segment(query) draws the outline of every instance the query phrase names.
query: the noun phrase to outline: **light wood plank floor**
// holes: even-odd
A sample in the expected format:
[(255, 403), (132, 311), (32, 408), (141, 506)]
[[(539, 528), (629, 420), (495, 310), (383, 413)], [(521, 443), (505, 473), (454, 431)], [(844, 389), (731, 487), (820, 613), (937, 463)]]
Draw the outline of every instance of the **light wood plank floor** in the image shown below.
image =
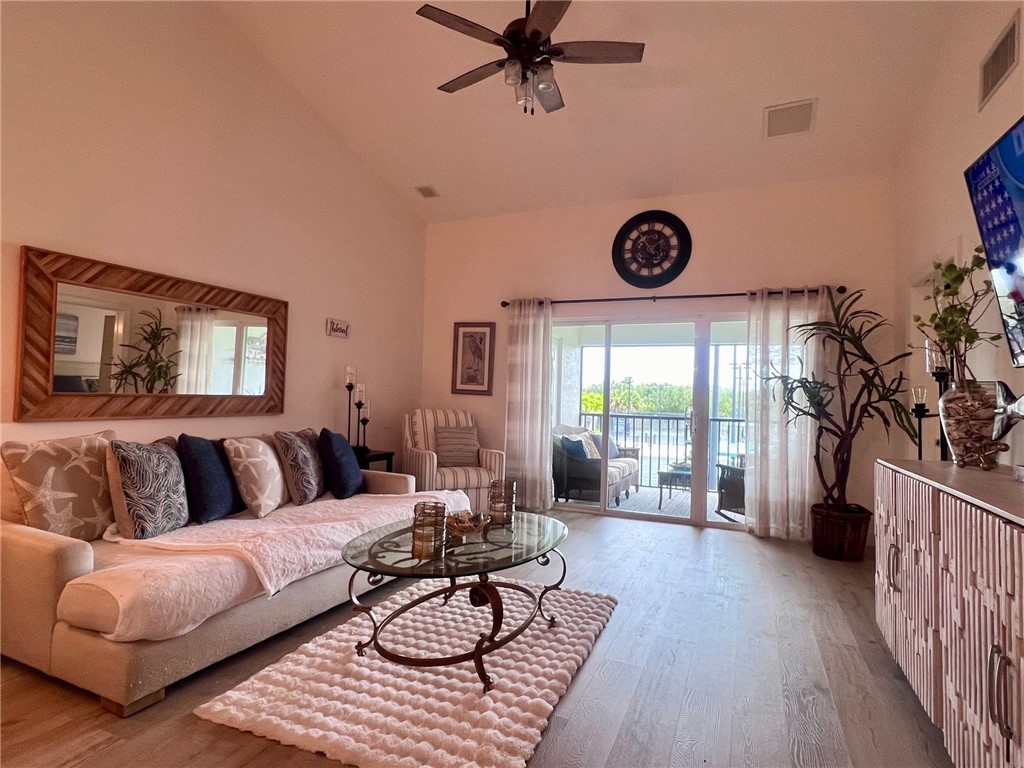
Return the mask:
[[(873, 619), (872, 563), (844, 564), (814, 558), (806, 544), (757, 540), (746, 533), (563, 512), (572, 533), (562, 548), (570, 565), (566, 585), (614, 594), (620, 599), (609, 624), (552, 717), (530, 768), (685, 766), (866, 766), (951, 766), (937, 729), (932, 726), (884, 645)], [(190, 710), (354, 614), (343, 606), (169, 687), (167, 699), (123, 721), (101, 710), (95, 697), (6, 659), (0, 665), (0, 757), (4, 768), (125, 768), (140, 767), (293, 768), (339, 765), (325, 758), (195, 718)], [(534, 564), (511, 574), (544, 580), (552, 571)], [(404, 585), (391, 583), (378, 590), (375, 596), (393, 593)]]

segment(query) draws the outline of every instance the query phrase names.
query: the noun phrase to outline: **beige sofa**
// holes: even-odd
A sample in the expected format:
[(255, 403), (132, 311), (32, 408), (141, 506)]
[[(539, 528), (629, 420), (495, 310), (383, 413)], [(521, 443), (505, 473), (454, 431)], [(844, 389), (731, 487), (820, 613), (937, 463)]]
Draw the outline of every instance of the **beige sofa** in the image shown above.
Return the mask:
[[(58, 605), (67, 584), (73, 580), (93, 572), (97, 562), (109, 561), (114, 542), (100, 540), (87, 542), (4, 520), (0, 524), (0, 650), (4, 655), (99, 695), (104, 707), (124, 717), (163, 698), (165, 686), (348, 600), (348, 582), (353, 569), (346, 565), (334, 566), (289, 584), (271, 598), (263, 594), (216, 614), (185, 634), (158, 641), (141, 640), (117, 642), (58, 617), (75, 614), (74, 606)], [(413, 476), (364, 470), (369, 494), (404, 494), (414, 492)], [(365, 579), (356, 579), (357, 594), (367, 590)]]

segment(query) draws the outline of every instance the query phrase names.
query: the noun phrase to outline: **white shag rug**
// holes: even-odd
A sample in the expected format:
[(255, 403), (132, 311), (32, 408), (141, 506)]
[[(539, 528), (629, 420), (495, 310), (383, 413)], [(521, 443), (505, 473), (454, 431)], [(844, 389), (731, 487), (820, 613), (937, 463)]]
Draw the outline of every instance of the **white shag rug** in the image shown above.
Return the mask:
[[(471, 661), (447, 667), (413, 668), (386, 661), (370, 647), (363, 658), (355, 654), (355, 643), (370, 638), (372, 624), (363, 614), (306, 644), (236, 687), (193, 710), (200, 717), (365, 768), (502, 768), (525, 765), (535, 750), (552, 711), (608, 621), (617, 602), (614, 597), (579, 590), (563, 589), (547, 593), (545, 611), (559, 615), (553, 628), (538, 615), (522, 635), (484, 658), (486, 670), (493, 680), (493, 688), (486, 693)], [(395, 620), (381, 637), (388, 649), (412, 656), (452, 655), (472, 649), (477, 638), (490, 629), (491, 610), (471, 606), (467, 590), (462, 590), (445, 605), (433, 599)], [(400, 605), (447, 583), (438, 580), (421, 581), (374, 607), (378, 621)], [(528, 613), (527, 598), (509, 589), (501, 590), (506, 615), (501, 636), (520, 624)], [(538, 592), (544, 585), (526, 583)], [(364, 602), (373, 605), (372, 592)]]

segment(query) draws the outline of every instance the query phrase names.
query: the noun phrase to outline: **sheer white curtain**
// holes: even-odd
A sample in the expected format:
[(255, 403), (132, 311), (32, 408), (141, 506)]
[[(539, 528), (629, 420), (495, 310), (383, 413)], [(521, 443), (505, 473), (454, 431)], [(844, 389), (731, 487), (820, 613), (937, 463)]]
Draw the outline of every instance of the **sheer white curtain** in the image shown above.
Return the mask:
[(205, 394), (209, 392), (212, 378), (213, 360), (213, 332), (217, 311), (209, 308), (193, 306), (176, 306), (178, 342), (181, 353), (178, 357), (178, 371), (181, 375), (177, 382), (177, 393), (182, 394)]
[(528, 508), (549, 509), (553, 503), (551, 464), (551, 344), (552, 310), (550, 299), (512, 299), (510, 310), (507, 392), (506, 461), (506, 477), (516, 482), (517, 504)]
[(804, 417), (791, 422), (783, 410), (777, 387), (765, 379), (780, 374), (798, 375), (814, 371), (820, 379), (825, 374), (820, 368), (820, 343), (814, 342), (802, 343), (791, 328), (796, 325), (821, 319), (827, 306), (826, 290), (822, 287), (813, 292), (807, 289), (784, 289), (772, 296), (767, 288), (748, 293), (746, 438), (745, 521), (748, 532), (763, 537), (806, 539), (810, 534), (810, 505), (821, 500), (822, 494), (813, 465), (814, 422)]

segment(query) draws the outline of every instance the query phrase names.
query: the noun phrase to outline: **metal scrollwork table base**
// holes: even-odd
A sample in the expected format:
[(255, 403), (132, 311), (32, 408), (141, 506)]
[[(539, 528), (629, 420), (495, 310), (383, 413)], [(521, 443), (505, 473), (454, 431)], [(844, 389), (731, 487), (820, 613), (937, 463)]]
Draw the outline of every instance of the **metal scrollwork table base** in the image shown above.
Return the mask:
[[(369, 639), (357, 643), (356, 651), (362, 657), (370, 646), (386, 660), (412, 667), (438, 667), (472, 661), (486, 693), (494, 684), (484, 665), (485, 656), (515, 640), (530, 626), (538, 615), (553, 628), (558, 616), (545, 609), (544, 600), (548, 593), (560, 589), (567, 571), (565, 558), (556, 547), (568, 535), (565, 525), (553, 518), (528, 512), (516, 512), (511, 526), (490, 526), (479, 533), (460, 538), (448, 546), (435, 559), (425, 560), (411, 556), (411, 520), (382, 527), (354, 539), (345, 550), (345, 560), (356, 569), (349, 581), (349, 595), (356, 612), (366, 614), (373, 626)], [(489, 631), (480, 633), (472, 650), (445, 656), (410, 656), (388, 648), (385, 631), (396, 619), (422, 604), (440, 599), (445, 605), (463, 591), (474, 608), (489, 606), (491, 615)], [(378, 586), (388, 575), (421, 578), (446, 578), (449, 583), (400, 606), (378, 622), (373, 607), (360, 602), (353, 588), (360, 573), (365, 573), (369, 586)], [(558, 579), (537, 592), (522, 583), (492, 579), (489, 574), (535, 560), (542, 566), (550, 565), (552, 552), (557, 556), (562, 568)], [(507, 627), (502, 590), (517, 592), (528, 599), (527, 616), (517, 627)], [(460, 583), (457, 577), (471, 577)]]

